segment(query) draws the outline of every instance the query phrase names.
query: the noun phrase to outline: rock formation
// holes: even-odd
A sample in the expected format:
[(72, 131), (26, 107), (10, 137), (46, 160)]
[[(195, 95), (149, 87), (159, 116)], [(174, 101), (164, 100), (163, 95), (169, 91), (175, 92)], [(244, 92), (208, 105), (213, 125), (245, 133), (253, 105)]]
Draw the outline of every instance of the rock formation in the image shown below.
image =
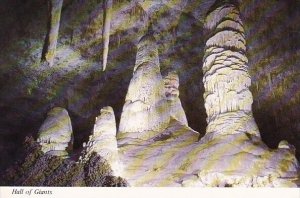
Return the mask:
[(153, 131), (160, 131), (167, 127), (169, 120), (169, 115), (166, 103), (164, 85), (160, 70), (158, 51), (156, 41), (152, 34), (153, 33), (148, 33), (140, 39), (138, 46), (133, 76), (130, 82), (123, 109), (120, 122), (119, 131), (120, 134), (125, 133), (138, 133)]
[[(204, 95), (208, 126), (205, 136), (200, 140), (200, 144), (208, 146), (209, 149), (204, 149), (201, 155), (214, 156), (207, 159), (206, 165), (200, 167), (197, 180), (194, 184), (197, 186), (265, 186), (295, 186), (292, 181), (296, 179), (299, 166), (294, 154), (290, 149), (282, 150), (272, 151), (262, 142), (258, 128), (252, 115), (252, 111), (251, 107), (253, 100), (249, 87), (252, 83), (248, 71), (246, 54), (246, 45), (244, 33), (243, 24), (239, 16), (238, 6), (236, 1), (221, 0), (216, 2), (207, 16), (205, 23), (205, 27), (210, 36), (206, 43), (204, 62), (203, 68), (205, 93)], [(212, 154), (210, 148), (214, 151)]]
[(55, 57), (57, 41), (59, 32), (60, 20), (61, 16), (61, 12), (63, 4), (63, 0), (48, 0), (48, 21), (47, 32), (45, 40), (42, 55), (42, 59), (41, 57), (42, 62), (46, 62), (49, 66), (52, 66)]
[[(112, 107), (104, 107), (96, 119), (94, 128), (88, 142), (83, 144), (83, 150), (78, 162), (74, 161), (78, 151), (74, 151), (71, 158), (65, 158), (72, 149), (72, 127), (67, 111), (61, 108), (55, 108), (50, 111), (46, 120), (39, 132), (38, 145), (33, 141), (24, 154), (25, 160), (18, 165), (17, 171), (13, 170), (7, 171), (7, 184), (65, 186), (122, 186), (127, 185), (126, 181), (115, 175), (120, 175), (132, 186), (245, 187), (295, 187), (299, 179), (299, 165), (295, 155), (295, 147), (288, 142), (297, 136), (280, 142), (277, 149), (269, 149), (261, 139), (259, 130), (252, 115), (252, 95), (249, 89), (251, 82), (247, 64), (245, 33), (239, 10), (238, 0), (217, 0), (213, 6), (214, 0), (200, 1), (194, 0), (190, 2), (173, 0), (149, 1), (116, 1), (114, 5), (114, 18), (110, 15), (112, 0), (105, 0), (105, 25), (102, 24), (100, 1), (92, 1), (87, 4), (83, 1), (67, 2), (64, 16), (74, 16), (74, 18), (64, 21), (63, 36), (60, 42), (69, 49), (70, 55), (59, 61), (58, 68), (47, 68), (59, 71), (52, 73), (42, 73), (42, 78), (19, 72), (27, 78), (32, 77), (26, 84), (34, 84), (19, 92), (10, 91), (12, 86), (5, 87), (13, 94), (1, 94), (9, 100), (25, 90), (34, 100), (29, 100), (25, 107), (11, 105), (15, 100), (10, 101), (6, 104), (12, 106), (14, 111), (6, 119), (15, 118), (15, 109), (29, 110), (39, 99), (43, 99), (33, 120), (41, 113), (43, 104), (68, 100), (75, 113), (74, 120), (78, 119), (75, 126), (79, 132), (85, 132), (89, 124), (84, 122), (94, 111), (94, 104), (105, 101), (118, 109), (122, 103), (124, 85), (131, 76), (128, 72), (137, 39), (144, 33), (144, 27), (151, 21), (156, 34), (150, 31), (139, 40), (133, 76), (129, 86), (116, 140), (116, 121)], [(170, 65), (182, 74), (185, 100), (189, 110), (200, 106), (203, 98), (192, 91), (201, 87), (199, 82), (202, 68), (204, 77), (204, 98), (208, 126), (204, 137), (189, 127), (179, 96), (179, 79), (176, 72), (169, 72), (165, 78), (161, 77), (158, 47), (161, 57), (162, 71), (168, 71)], [(103, 70), (105, 69), (110, 35), (111, 39), (112, 65), (116, 66), (104, 75), (99, 70), (96, 57), (99, 52), (100, 35), (103, 29)], [(273, 73), (277, 66), (272, 65), (263, 72), (273, 72), (266, 75), (267, 90), (274, 88), (277, 83)], [(207, 39), (203, 64), (199, 66), (202, 46), (203, 28), (205, 28)], [(259, 49), (256, 55), (261, 59), (270, 58), (275, 59), (280, 56), (263, 55)], [(246, 3), (242, 7), (247, 9), (247, 5), (260, 9), (255, 4), (261, 1), (257, 0)], [(277, 40), (277, 36), (259, 45), (251, 45), (256, 49), (265, 46), (267, 42)], [(61, 83), (46, 84), (39, 88), (41, 80), (55, 82), (61, 79)], [(20, 70), (12, 70), (4, 79), (8, 80)], [(258, 32), (270, 32), (270, 26), (263, 26)], [(285, 102), (288, 95), (283, 88), (281, 100)], [(255, 42), (262, 40), (265, 36), (253, 39), (249, 35), (250, 41)], [(203, 117), (195, 111), (188, 116)], [(296, 60), (290, 60), (286, 64), (296, 64)], [(259, 72), (253, 79), (259, 78), (263, 75)], [(284, 78), (295, 72), (282, 74)], [(12, 78), (12, 85), (16, 85), (16, 78)], [(78, 104), (87, 111), (79, 111)], [(77, 17), (73, 10), (80, 9)], [(255, 71), (263, 69), (259, 66), (255, 66)], [(264, 84), (257, 83), (257, 90)], [(20, 94), (21, 98), (16, 101), (23, 101), (24, 97)], [(93, 91), (87, 93), (87, 86)], [(36, 98), (33, 92), (40, 92)], [(296, 21), (290, 20), (291, 24), (295, 25)], [(57, 88), (50, 90), (51, 84)], [(63, 94), (65, 90), (73, 94)], [(297, 103), (293, 102), (291, 108), (295, 107)], [(85, 134), (80, 134), (79, 142)], [(251, 59), (256, 50), (252, 50)], [(278, 103), (269, 103), (275, 107)], [(66, 53), (59, 53), (61, 58)], [(122, 36), (122, 46), (119, 40)], [(253, 61), (255, 65), (258, 58)], [(201, 18), (206, 14), (206, 19)], [(53, 90), (63, 91), (58, 93)]]
[(114, 112), (111, 107), (105, 107), (101, 109), (100, 114), (96, 119), (93, 131), (93, 134), (89, 138), (88, 144), (84, 144), (84, 150), (83, 157), (86, 162), (89, 159), (93, 152), (97, 153), (99, 155), (104, 158), (111, 167), (112, 171), (113, 171), (113, 175), (117, 176), (120, 174), (121, 168), (119, 161), (118, 155), (118, 151), (116, 137), (116, 124)]
[(181, 186), (214, 187), (295, 187), (298, 176), (299, 165), (293, 147), (284, 141), (280, 143), (277, 150), (271, 150), (263, 143), (251, 111), (252, 97), (249, 88), (251, 81), (247, 67), (247, 59), (245, 55), (246, 45), (243, 30), (243, 25), (239, 15), (239, 11), (236, 2), (228, 1), (217, 1), (207, 16), (205, 26), (210, 37), (206, 43), (204, 62), (203, 66), (205, 91), (204, 95), (208, 126), (205, 136), (198, 140), (199, 134), (175, 120), (171, 119), (169, 126), (146, 140), (137, 139), (125, 140), (121, 138), (118, 142), (121, 160), (124, 164), (124, 172), (122, 176), (127, 179), (131, 186)]
[(105, 71), (107, 63), (108, 52), (109, 48), (109, 42), (110, 32), (112, 9), (113, 4), (112, 0), (105, 0), (104, 2), (103, 0), (104, 8), (104, 23), (102, 36), (103, 38), (103, 71)]
[(188, 126), (188, 124), (186, 116), (179, 97), (179, 79), (178, 75), (174, 70), (173, 72), (169, 72), (164, 78), (164, 81), (166, 93), (166, 98), (168, 102), (170, 110), (170, 116), (174, 118), (183, 124), (187, 126)]
[(247, 64), (249, 59), (245, 56), (246, 50), (246, 44), (243, 26), (237, 8), (232, 4), (226, 4), (210, 12), (207, 16), (205, 27), (211, 36), (207, 41), (206, 45), (203, 69), (204, 75), (203, 81), (205, 89), (204, 95), (208, 126), (207, 133), (211, 133), (212, 136), (217, 135), (222, 135), (240, 133), (246, 133), (260, 137), (258, 128), (252, 115), (252, 107), (253, 99), (249, 87), (251, 84), (251, 78), (248, 72)]
[(46, 119), (40, 128), (38, 134), (37, 142), (42, 146), (42, 151), (51, 155), (66, 157), (68, 156), (68, 152), (72, 151), (73, 143), (73, 135), (71, 121), (67, 111), (64, 108), (56, 107), (49, 111)]

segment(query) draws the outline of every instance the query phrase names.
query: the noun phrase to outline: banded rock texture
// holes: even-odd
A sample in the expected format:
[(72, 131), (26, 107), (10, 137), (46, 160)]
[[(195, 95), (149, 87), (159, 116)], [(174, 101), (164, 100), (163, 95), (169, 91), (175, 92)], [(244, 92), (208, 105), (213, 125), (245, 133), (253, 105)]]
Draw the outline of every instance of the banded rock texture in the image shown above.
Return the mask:
[(205, 89), (204, 95), (208, 126), (206, 132), (218, 135), (222, 135), (240, 133), (246, 133), (260, 137), (260, 133), (252, 115), (252, 108), (253, 98), (249, 88), (251, 84), (251, 78), (248, 72), (247, 64), (248, 60), (246, 56), (246, 44), (243, 26), (240, 18), (238, 9), (235, 4), (229, 3), (225, 3), (209, 13), (206, 18), (205, 27), (210, 36), (206, 43), (204, 62), (203, 68), (204, 76), (203, 81)]
[(120, 174), (121, 169), (119, 160), (118, 156), (118, 152), (116, 136), (116, 124), (114, 112), (112, 108), (108, 106), (101, 109), (100, 114), (96, 119), (93, 131), (93, 134), (89, 138), (88, 144), (84, 144), (83, 158), (86, 162), (90, 158), (93, 152), (97, 153), (99, 155), (104, 159), (105, 159), (110, 166), (112, 170), (112, 174), (116, 176)]
[(169, 104), (170, 112), (170, 116), (174, 118), (183, 124), (187, 126), (188, 126), (187, 118), (181, 103), (179, 96), (179, 78), (177, 73), (173, 71), (174, 72), (169, 72), (164, 78), (165, 87), (166, 93), (166, 98)]
[(138, 136), (148, 131), (161, 131), (167, 127), (169, 120), (169, 115), (165, 98), (164, 83), (160, 71), (158, 52), (156, 41), (152, 34), (148, 33), (140, 39), (138, 46), (133, 76), (130, 82), (121, 117), (119, 129), (119, 135), (126, 133), (136, 134)]
[(73, 135), (71, 121), (67, 111), (63, 108), (59, 107), (56, 107), (48, 112), (46, 119), (40, 128), (38, 134), (37, 142), (41, 145), (41, 150), (45, 153), (56, 156), (61, 156), (66, 157), (68, 156), (68, 152), (72, 151), (73, 143)]

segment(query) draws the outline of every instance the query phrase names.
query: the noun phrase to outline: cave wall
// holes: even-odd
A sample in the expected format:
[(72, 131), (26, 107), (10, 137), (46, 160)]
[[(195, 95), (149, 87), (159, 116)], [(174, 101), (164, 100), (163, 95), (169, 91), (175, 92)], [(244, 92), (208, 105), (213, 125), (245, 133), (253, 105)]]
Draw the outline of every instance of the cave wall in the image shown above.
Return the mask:
[[(161, 71), (164, 76), (171, 70), (178, 71), (180, 82), (180, 98), (190, 126), (201, 134), (205, 134), (206, 116), (203, 99), (202, 66), (206, 34), (203, 30), (203, 17), (214, 1), (178, 1), (183, 3), (173, 7), (165, 3), (157, 4), (147, 11), (152, 14), (150, 20), (142, 6), (126, 1), (115, 1), (115, 19), (112, 25), (107, 70), (102, 73), (102, 39), (103, 13), (102, 0), (65, 0), (63, 5), (57, 52), (53, 67), (40, 67), (40, 60), (47, 24), (47, 7), (46, 0), (4, 0), (0, 8), (0, 111), (3, 112), (0, 121), (0, 136), (1, 170), (12, 163), (26, 135), (36, 135), (49, 109), (55, 106), (61, 106), (68, 110), (71, 117), (75, 139), (74, 148), (78, 150), (91, 133), (95, 118), (103, 106), (113, 106), (118, 124), (134, 65), (137, 41), (145, 33), (148, 22), (152, 22), (159, 50)], [(300, 24), (298, 23), (300, 16), (300, 1), (292, 0), (287, 1), (265, 0), (243, 0), (240, 9), (245, 28), (246, 39), (248, 46), (249, 69), (252, 79), (251, 90), (254, 96), (253, 111), (263, 139), (271, 147), (277, 146), (280, 140), (285, 139), (296, 146), (299, 160), (300, 142), (300, 104), (300, 70), (299, 66), (300, 52)]]

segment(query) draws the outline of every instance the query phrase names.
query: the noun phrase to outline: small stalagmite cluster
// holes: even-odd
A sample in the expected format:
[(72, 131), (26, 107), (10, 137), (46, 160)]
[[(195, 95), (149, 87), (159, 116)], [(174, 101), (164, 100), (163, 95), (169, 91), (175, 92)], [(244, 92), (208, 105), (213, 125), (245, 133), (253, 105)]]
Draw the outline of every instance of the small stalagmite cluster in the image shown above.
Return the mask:
[[(79, 162), (85, 163), (89, 160), (93, 153), (95, 153), (102, 157), (109, 164), (111, 169), (114, 176), (119, 176), (121, 171), (121, 166), (118, 155), (118, 151), (116, 137), (116, 124), (114, 112), (110, 106), (102, 108), (98, 117), (96, 117), (94, 128), (92, 133), (89, 137), (89, 141), (83, 144), (83, 147)], [(47, 154), (56, 156), (67, 157), (72, 153), (73, 138), (71, 121), (67, 111), (64, 108), (56, 107), (49, 111), (47, 118), (42, 125), (39, 131), (37, 141), (41, 146), (42, 151)]]

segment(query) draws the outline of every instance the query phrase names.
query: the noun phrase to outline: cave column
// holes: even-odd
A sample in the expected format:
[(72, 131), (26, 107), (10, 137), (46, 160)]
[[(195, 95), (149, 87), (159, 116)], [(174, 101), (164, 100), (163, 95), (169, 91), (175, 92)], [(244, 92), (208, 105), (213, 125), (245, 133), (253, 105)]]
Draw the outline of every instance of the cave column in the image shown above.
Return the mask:
[(41, 61), (44, 63), (47, 63), (50, 67), (51, 65), (52, 67), (55, 56), (57, 43), (59, 31), (60, 22), (62, 6), (63, 6), (63, 0), (48, 0), (48, 19), (47, 32), (44, 44)]
[(214, 137), (217, 135), (227, 135), (239, 133), (245, 133), (260, 137), (260, 134), (252, 114), (252, 108), (253, 98), (249, 88), (251, 84), (251, 79), (248, 70), (246, 52), (246, 44), (243, 25), (240, 15), (237, 3), (229, 0), (218, 0), (213, 7), (214, 8), (207, 15), (204, 27), (207, 32), (209, 37), (206, 43), (205, 50), (203, 69), (204, 76), (203, 80), (205, 89), (204, 98), (208, 125), (206, 134)]

